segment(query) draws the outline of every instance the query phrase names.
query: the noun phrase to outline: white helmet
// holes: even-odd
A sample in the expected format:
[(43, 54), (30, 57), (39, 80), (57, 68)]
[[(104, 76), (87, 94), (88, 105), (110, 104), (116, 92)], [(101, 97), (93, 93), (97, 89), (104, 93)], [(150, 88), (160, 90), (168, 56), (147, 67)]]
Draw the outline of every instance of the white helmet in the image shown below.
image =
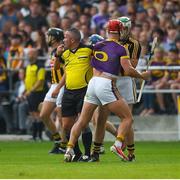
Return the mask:
[(123, 29), (121, 32), (121, 37), (120, 38), (121, 40), (125, 40), (128, 39), (129, 35), (130, 35), (131, 27), (131, 19), (129, 17), (123, 16), (121, 17), (118, 18), (118, 19), (122, 24), (124, 28)]

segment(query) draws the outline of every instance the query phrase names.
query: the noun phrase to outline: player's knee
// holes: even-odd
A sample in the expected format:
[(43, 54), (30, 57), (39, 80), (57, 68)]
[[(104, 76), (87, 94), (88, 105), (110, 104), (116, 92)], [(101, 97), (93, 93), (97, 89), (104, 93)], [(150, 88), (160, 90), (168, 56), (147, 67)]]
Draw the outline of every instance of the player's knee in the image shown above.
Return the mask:
[(49, 119), (50, 115), (49, 114), (44, 112), (40, 112), (40, 116), (39, 114), (41, 120), (44, 122), (45, 122)]
[(63, 122), (62, 126), (63, 128), (66, 132), (70, 132), (71, 128), (72, 128), (73, 124), (68, 122)]
[(122, 120), (126, 121), (126, 124), (127, 122), (129, 126), (132, 126), (133, 122), (133, 118), (130, 116), (125, 118)]

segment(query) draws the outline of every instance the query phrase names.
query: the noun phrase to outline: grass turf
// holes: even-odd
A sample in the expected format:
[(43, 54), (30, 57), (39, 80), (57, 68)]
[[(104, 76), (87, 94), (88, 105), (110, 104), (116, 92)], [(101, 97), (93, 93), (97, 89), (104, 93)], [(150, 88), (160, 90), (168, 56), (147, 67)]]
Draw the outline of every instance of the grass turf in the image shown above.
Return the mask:
[(98, 179), (99, 178), (103, 179), (112, 178), (124, 179), (129, 178), (133, 179), (146, 178), (151, 178), (155, 179), (164, 178), (170, 179), (175, 178), (180, 178), (180, 142), (136, 142), (136, 161), (132, 163), (126, 162), (122, 162), (118, 157), (108, 151), (112, 143), (106, 143), (106, 154), (101, 156), (101, 162), (95, 163), (63, 163), (63, 155), (50, 155), (46, 152), (53, 146), (51, 142), (36, 143), (38, 142), (17, 142), (11, 141), (7, 142), (0, 142), (0, 178), (12, 178), (16, 179), (27, 178), (51, 178), (49, 179), (58, 178), (58, 179), (65, 178), (71, 178), (75, 179), (80, 178), (84, 179), (89, 178), (89, 179), (94, 178)]

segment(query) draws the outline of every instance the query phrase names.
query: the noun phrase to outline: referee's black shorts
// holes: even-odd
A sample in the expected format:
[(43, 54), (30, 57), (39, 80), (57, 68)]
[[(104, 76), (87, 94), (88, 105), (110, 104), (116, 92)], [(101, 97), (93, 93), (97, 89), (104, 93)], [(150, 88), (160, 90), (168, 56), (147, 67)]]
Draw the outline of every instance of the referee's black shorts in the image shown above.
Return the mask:
[(74, 90), (69, 90), (65, 88), (62, 100), (62, 117), (68, 117), (77, 115), (81, 112), (84, 100), (84, 97), (86, 93), (87, 87), (85, 87), (80, 89)]
[(29, 109), (30, 112), (37, 112), (38, 111), (38, 107), (39, 105), (44, 99), (45, 94), (44, 91), (37, 91), (39, 92), (34, 92), (30, 93), (30, 94), (27, 98)]

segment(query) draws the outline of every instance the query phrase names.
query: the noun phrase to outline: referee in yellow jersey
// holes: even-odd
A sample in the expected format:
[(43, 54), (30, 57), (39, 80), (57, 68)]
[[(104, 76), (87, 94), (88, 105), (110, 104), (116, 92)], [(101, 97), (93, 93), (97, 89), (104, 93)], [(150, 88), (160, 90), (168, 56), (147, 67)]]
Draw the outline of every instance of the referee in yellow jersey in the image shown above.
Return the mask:
[[(92, 76), (92, 68), (90, 64), (91, 54), (92, 54), (92, 50), (91, 46), (87, 46), (81, 43), (81, 35), (79, 30), (75, 28), (71, 28), (65, 32), (64, 43), (65, 47), (65, 51), (62, 53), (61, 57), (65, 63), (65, 87), (63, 96), (62, 101), (62, 114), (63, 128), (65, 129), (66, 133), (70, 133), (72, 127), (77, 119), (80, 112), (82, 108), (84, 97), (86, 93), (88, 83)], [(84, 145), (85, 151), (85, 156), (82, 156), (82, 154), (77, 143), (74, 148), (75, 154), (73, 161), (88, 161), (90, 154), (91, 145), (92, 141), (92, 132), (88, 126), (82, 133), (82, 140)], [(62, 52), (59, 50), (58, 55)], [(63, 47), (61, 50), (63, 51)]]

